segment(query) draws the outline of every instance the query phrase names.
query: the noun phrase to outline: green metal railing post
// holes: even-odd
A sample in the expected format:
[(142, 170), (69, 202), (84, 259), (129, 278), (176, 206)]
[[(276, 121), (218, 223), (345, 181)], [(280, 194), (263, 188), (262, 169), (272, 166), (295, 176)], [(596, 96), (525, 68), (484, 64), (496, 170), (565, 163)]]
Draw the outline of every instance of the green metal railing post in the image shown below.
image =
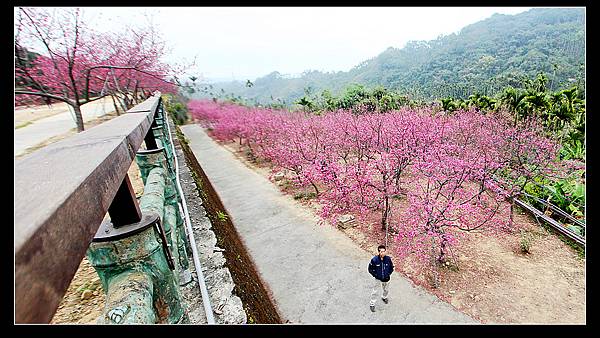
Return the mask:
[[(160, 135), (161, 135), (161, 142), (167, 145), (166, 150), (167, 161), (171, 166), (171, 177), (175, 186), (177, 183), (177, 179), (174, 167), (175, 157), (174, 159), (175, 154), (173, 152), (170, 141), (168, 125), (169, 122), (166, 117), (167, 112), (163, 101), (161, 100), (157, 108), (157, 114), (162, 120), (161, 124), (162, 128)], [(180, 243), (184, 244), (184, 248), (180, 248), (180, 252), (192, 252), (191, 244), (186, 234), (186, 229), (183, 217), (179, 211), (177, 214), (177, 225)], [(181, 201), (181, 197), (177, 192), (177, 198), (180, 203)]]
[[(88, 250), (88, 258), (98, 273), (107, 297), (104, 320), (105, 323), (145, 323), (154, 320), (170, 323), (187, 322), (187, 316), (181, 302), (178, 276), (174, 271), (176, 267), (173, 261), (177, 261), (177, 257), (171, 257), (171, 252), (177, 252), (168, 248), (168, 232), (162, 228), (166, 220), (163, 216), (165, 210), (164, 195), (167, 180), (163, 168), (156, 167), (147, 175), (144, 193), (140, 200), (140, 205), (144, 218), (138, 223), (117, 228), (112, 227), (111, 221), (103, 223)], [(152, 294), (152, 307), (148, 308), (147, 294)], [(145, 274), (146, 278), (139, 274)]]
[[(191, 249), (179, 203), (181, 199), (176, 188), (176, 175), (174, 167), (174, 156), (170, 142), (163, 102), (159, 100), (151, 129), (145, 137), (146, 150), (139, 150), (136, 154), (136, 159), (144, 186), (144, 192), (139, 202), (138, 217), (130, 220), (131, 224), (114, 223), (110, 221), (103, 222), (87, 252), (88, 259), (99, 275), (107, 297), (104, 315), (100, 321), (107, 324), (148, 323), (164, 322), (171, 323), (188, 322), (187, 315), (182, 305), (179, 286), (191, 281), (187, 251)], [(122, 193), (128, 197), (132, 197), (137, 207), (131, 184), (126, 181), (128, 194)]]
[[(174, 167), (174, 156), (170, 141), (168, 127), (167, 125), (168, 121), (166, 117), (166, 111), (164, 103), (161, 99), (157, 107), (157, 112), (155, 118), (156, 123), (158, 127), (151, 128), (159, 144), (163, 145), (165, 149), (166, 162), (169, 169), (169, 174), (175, 186), (176, 184), (176, 175)], [(177, 226), (180, 244), (183, 243), (186, 252), (191, 252), (191, 243), (186, 235), (186, 231), (183, 216), (178, 209), (177, 216)], [(181, 198), (177, 192), (177, 201), (181, 203)], [(184, 249), (180, 247), (179, 251), (183, 254)]]
[[(165, 207), (163, 212), (165, 223), (165, 231), (167, 232), (170, 246), (177, 249), (177, 260), (182, 269), (187, 271), (189, 269), (188, 254), (186, 247), (188, 241), (183, 224), (183, 220), (179, 210), (178, 203), (179, 198), (174, 181), (175, 177), (168, 169), (168, 164), (165, 153), (164, 148), (154, 149), (156, 150), (139, 151), (136, 155), (136, 161), (141, 172), (142, 179), (144, 183), (148, 174), (153, 168), (163, 168), (166, 179), (164, 195), (164, 203)], [(188, 272), (181, 271), (187, 277), (181, 278), (181, 282), (185, 283), (189, 282)]]

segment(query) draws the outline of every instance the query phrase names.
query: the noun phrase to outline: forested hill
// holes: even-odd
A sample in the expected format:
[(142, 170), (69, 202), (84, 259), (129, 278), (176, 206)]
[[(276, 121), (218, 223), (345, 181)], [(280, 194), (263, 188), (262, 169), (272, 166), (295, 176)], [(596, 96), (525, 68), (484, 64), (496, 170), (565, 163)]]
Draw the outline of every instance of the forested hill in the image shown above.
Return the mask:
[(542, 71), (549, 77), (549, 90), (561, 88), (578, 83), (582, 87), (585, 76), (585, 9), (537, 8), (515, 15), (496, 14), (487, 19), (465, 27), (457, 34), (446, 35), (430, 41), (411, 41), (403, 49), (389, 48), (377, 56), (363, 62), (347, 72), (325, 73), (317, 71), (305, 71), (301, 77), (289, 78), (275, 72), (258, 79), (251, 85), (244, 82), (215, 83), (206, 93), (210, 96), (233, 94), (251, 102), (269, 103), (278, 100), (289, 104), (303, 96), (307, 87), (315, 94), (327, 88), (335, 94), (353, 82), (370, 87), (379, 85), (405, 93), (416, 99), (437, 99), (443, 97), (465, 97), (475, 92), (491, 96), (507, 85), (520, 86), (522, 76), (533, 76)]

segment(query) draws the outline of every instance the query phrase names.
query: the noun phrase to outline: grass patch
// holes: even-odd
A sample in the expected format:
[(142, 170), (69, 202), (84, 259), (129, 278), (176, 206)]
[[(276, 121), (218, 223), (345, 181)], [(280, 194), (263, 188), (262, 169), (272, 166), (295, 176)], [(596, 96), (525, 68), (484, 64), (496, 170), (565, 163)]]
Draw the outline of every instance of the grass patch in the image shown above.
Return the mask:
[(307, 200), (315, 198), (317, 196), (315, 192), (298, 192), (294, 194), (293, 197), (296, 200)]
[(286, 179), (284, 179), (280, 181), (279, 186), (280, 186), (282, 190), (288, 190), (288, 189), (293, 187), (293, 183), (290, 181)]
[(33, 124), (33, 122), (29, 121), (26, 122), (16, 126), (15, 129), (19, 129), (27, 126)]
[(438, 262), (438, 266), (440, 265), (444, 268), (454, 272), (458, 272), (460, 270), (458, 265), (454, 261), (450, 260), (446, 260), (442, 262)]
[(81, 293), (86, 290), (95, 291), (101, 285), (99, 282), (93, 281), (86, 281), (85, 283), (77, 288), (77, 293)]
[(520, 252), (525, 254), (526, 253), (530, 253), (531, 251), (531, 245), (533, 240), (533, 236), (528, 231), (522, 230), (520, 232), (520, 240), (519, 242)]
[(228, 217), (226, 214), (219, 210), (216, 214), (218, 219), (223, 222), (226, 221), (227, 221)]

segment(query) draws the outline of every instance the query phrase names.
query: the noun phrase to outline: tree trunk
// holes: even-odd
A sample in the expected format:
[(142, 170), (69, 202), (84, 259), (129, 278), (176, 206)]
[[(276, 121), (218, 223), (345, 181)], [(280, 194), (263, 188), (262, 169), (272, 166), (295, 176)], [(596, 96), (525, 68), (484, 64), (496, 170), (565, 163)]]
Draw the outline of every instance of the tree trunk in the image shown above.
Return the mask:
[(74, 110), (75, 117), (76, 119), (77, 131), (80, 132), (84, 131), (84, 126), (83, 119), (80, 106), (81, 105), (77, 104), (72, 106)]
[(514, 197), (512, 200), (511, 198), (510, 211), (510, 221), (509, 226), (512, 230), (513, 226), (513, 218), (514, 202)]
[(319, 190), (318, 188), (313, 181), (309, 179), (310, 184), (312, 185), (315, 190), (316, 196), (319, 196)]
[(127, 110), (133, 106), (130, 103), (130, 102), (129, 98), (127, 94), (124, 94), (124, 104)]
[(117, 101), (121, 107), (124, 113), (128, 110), (128, 107), (126, 105), (124, 100), (120, 100), (120, 99), (117, 95), (116, 97)]
[(114, 95), (110, 94), (111, 98), (112, 99), (116, 114), (118, 115), (116, 116), (120, 116), (119, 110), (116, 102), (115, 99)]
[(382, 215), (381, 223), (382, 227), (382, 230), (386, 230), (387, 220), (389, 213), (390, 206), (389, 203), (389, 197), (387, 196), (384, 197), (385, 204), (384, 209)]
[(430, 259), (432, 278), (432, 287), (434, 288), (438, 288), (440, 283), (437, 265), (436, 255), (437, 251), (436, 246), (435, 239), (433, 236), (431, 239), (431, 248)]
[(136, 104), (139, 103), (138, 98), (138, 86), (139, 82), (137, 79), (136, 82), (133, 93), (133, 99), (134, 99)]

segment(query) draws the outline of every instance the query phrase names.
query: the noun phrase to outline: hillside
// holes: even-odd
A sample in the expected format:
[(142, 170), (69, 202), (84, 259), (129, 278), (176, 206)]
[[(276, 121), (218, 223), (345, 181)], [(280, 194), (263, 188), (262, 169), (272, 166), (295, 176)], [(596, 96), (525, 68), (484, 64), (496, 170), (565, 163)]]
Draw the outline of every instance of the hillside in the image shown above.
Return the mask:
[(521, 76), (533, 76), (544, 71), (550, 79), (549, 90), (559, 89), (578, 82), (580, 86), (584, 86), (585, 70), (585, 9), (537, 8), (515, 15), (496, 14), (487, 19), (465, 27), (457, 34), (446, 35), (430, 41), (411, 41), (402, 49), (390, 47), (379, 55), (363, 62), (347, 72), (334, 72), (306, 71), (298, 78), (289, 78), (275, 71), (256, 80), (251, 87), (247, 87), (245, 82), (233, 82), (213, 84), (214, 87), (201, 96), (213, 96), (231, 94), (242, 97), (252, 102), (268, 103), (278, 100), (287, 104), (303, 96), (307, 88), (316, 93), (328, 88), (335, 94), (353, 82), (370, 87), (378, 85), (397, 90), (419, 99), (436, 99), (447, 96), (465, 97), (476, 91), (490, 96), (507, 85), (519, 86)]

